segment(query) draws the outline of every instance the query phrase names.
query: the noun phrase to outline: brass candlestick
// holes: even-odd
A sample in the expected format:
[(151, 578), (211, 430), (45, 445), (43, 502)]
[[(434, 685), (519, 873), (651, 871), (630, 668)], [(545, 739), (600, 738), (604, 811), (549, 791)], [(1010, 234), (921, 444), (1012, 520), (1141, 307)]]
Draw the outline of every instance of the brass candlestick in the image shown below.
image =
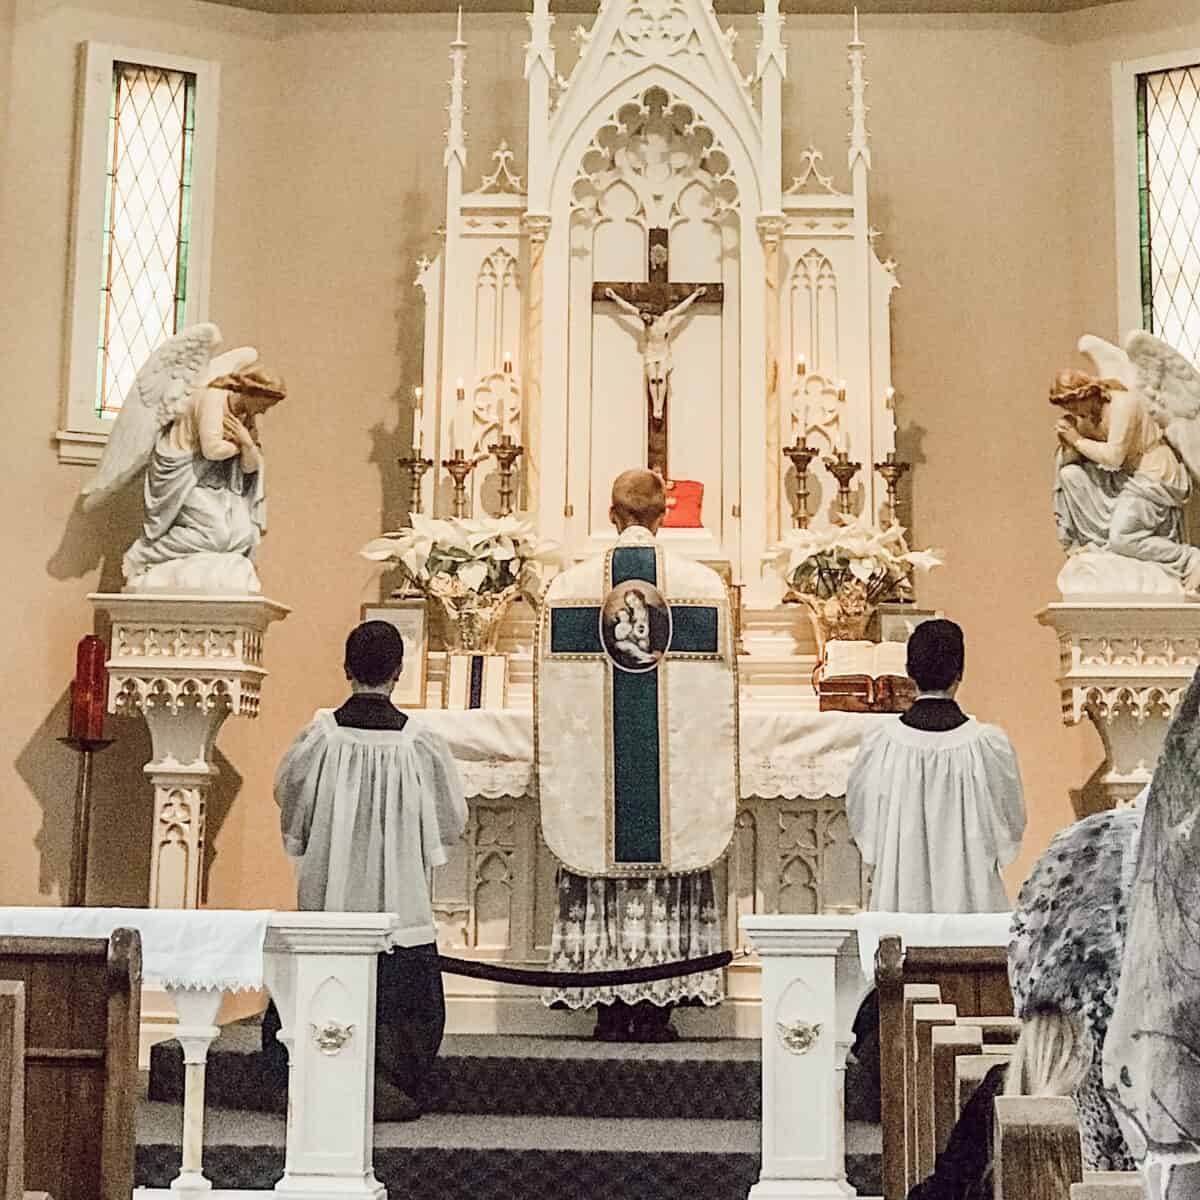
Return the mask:
[(452, 506), (454, 516), (460, 518), (465, 517), (467, 513), (467, 505), (466, 480), (474, 469), (475, 461), (467, 458), (461, 449), (456, 449), (450, 459), (443, 460), (442, 465), (450, 474), (454, 482)]
[(824, 464), (838, 482), (837, 511), (844, 516), (852, 516), (852, 505), (850, 483), (861, 468), (862, 464), (851, 462), (846, 449), (839, 449), (834, 456), (825, 459)]
[(512, 436), (504, 433), (497, 443), (488, 446), (489, 453), (495, 457), (499, 466), (500, 481), (499, 486), (499, 516), (506, 516), (512, 513), (514, 492), (513, 481), (516, 460), (525, 452), (521, 445), (514, 443)]
[(890, 525), (897, 522), (897, 492), (898, 486), (904, 475), (911, 470), (911, 463), (898, 460), (895, 451), (889, 451), (884, 462), (874, 464), (874, 469), (884, 480), (887, 492), (887, 508)]
[(422, 457), (418, 451), (407, 457), (402, 457), (397, 460), (400, 467), (410, 473), (410, 481), (411, 485), (409, 513), (419, 513), (423, 512), (422, 489), (422, 480), (425, 473), (433, 467), (433, 460)]
[(797, 486), (797, 502), (793, 517), (797, 528), (807, 529), (809, 524), (808, 501), (809, 492), (808, 485), (808, 472), (812, 461), (820, 453), (798, 437), (795, 444), (784, 449), (783, 453), (791, 462), (796, 472)]

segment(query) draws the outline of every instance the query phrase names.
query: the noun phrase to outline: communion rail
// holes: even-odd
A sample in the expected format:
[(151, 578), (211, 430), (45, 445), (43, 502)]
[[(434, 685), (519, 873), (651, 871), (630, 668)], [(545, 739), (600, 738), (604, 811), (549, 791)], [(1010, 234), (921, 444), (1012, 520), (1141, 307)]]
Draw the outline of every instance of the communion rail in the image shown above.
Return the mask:
[[(146, 978), (158, 980), (174, 1000), (185, 1067), (181, 1171), (169, 1190), (136, 1189), (139, 1200), (196, 1192), (214, 1200), (252, 1193), (213, 1190), (203, 1173), (206, 1064), (225, 992), (266, 986), (277, 1004), (291, 1064), (284, 1173), (274, 1193), (312, 1200), (383, 1200), (386, 1194), (372, 1171), (376, 955), (387, 948), (397, 922), (387, 914), (0, 908), (0, 936), (103, 936), (120, 926), (140, 929)], [(875, 950), (882, 935), (899, 935), (906, 945), (1006, 945), (1008, 915), (931, 917), (865, 913), (851, 916), (759, 916), (742, 918), (742, 928), (761, 959), (763, 1008), (762, 1169), (751, 1200), (843, 1200), (854, 1193), (845, 1180), (843, 1098), (845, 1061), (856, 1011), (873, 982)]]

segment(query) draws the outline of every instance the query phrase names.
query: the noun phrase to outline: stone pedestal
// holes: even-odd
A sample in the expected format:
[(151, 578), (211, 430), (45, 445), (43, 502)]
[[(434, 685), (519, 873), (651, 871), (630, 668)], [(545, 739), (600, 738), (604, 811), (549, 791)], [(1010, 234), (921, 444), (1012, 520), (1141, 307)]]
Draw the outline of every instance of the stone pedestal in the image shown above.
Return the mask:
[(152, 759), (144, 769), (154, 788), (154, 817), (149, 906), (175, 908), (198, 908), (202, 892), (206, 799), (216, 772), (210, 757), (218, 731), (229, 714), (253, 718), (258, 714), (265, 630), (271, 622), (286, 617), (290, 609), (258, 596), (218, 597), (122, 593), (91, 595), (94, 606), (111, 617), (109, 709), (120, 716), (144, 716), (152, 738)]
[(1063, 718), (1065, 725), (1077, 724), (1086, 716), (1093, 722), (1102, 740), (1106, 758), (1100, 784), (1107, 808), (1129, 803), (1151, 779), (1174, 710), (1200, 664), (1200, 603), (1137, 603), (1073, 601), (1049, 605), (1037, 619), (1057, 632), (1060, 646)]

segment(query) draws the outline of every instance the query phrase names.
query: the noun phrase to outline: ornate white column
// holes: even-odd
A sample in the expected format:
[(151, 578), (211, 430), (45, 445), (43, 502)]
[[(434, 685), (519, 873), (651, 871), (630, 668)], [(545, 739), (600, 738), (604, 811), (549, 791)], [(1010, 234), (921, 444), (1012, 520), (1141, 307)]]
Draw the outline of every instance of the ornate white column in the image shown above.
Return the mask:
[(395, 918), (387, 914), (321, 913), (273, 914), (265, 945), (265, 977), (282, 1019), (279, 1037), (288, 1049), (290, 1067), (285, 1172), (275, 1192), (312, 1200), (386, 1200), (386, 1193), (373, 1174), (373, 1129), (376, 955), (387, 949)]
[(1143, 604), (1091, 601), (1050, 604), (1038, 617), (1040, 623), (1054, 629), (1058, 635), (1061, 660), (1060, 681), (1064, 724), (1077, 725), (1085, 716), (1092, 721), (1103, 742), (1106, 759), (1100, 783), (1108, 808), (1127, 804), (1150, 781), (1168, 728), (1178, 703), (1200, 664), (1200, 604), (1177, 603)]
[(206, 1065), (210, 1046), (221, 1033), (216, 1021), (225, 995), (221, 989), (168, 988), (178, 1015), (178, 1024), (173, 1033), (182, 1046), (185, 1075), (183, 1106), (183, 1126), (180, 1173), (172, 1182), (171, 1191), (206, 1193), (211, 1191), (211, 1183), (203, 1174), (202, 1162), (204, 1134)]
[(750, 1191), (750, 1200), (839, 1200), (856, 1195), (845, 1176), (844, 1083), (846, 1057), (852, 1042), (852, 1023), (867, 986), (859, 966), (857, 937), (853, 917), (783, 916), (744, 916), (739, 924), (762, 960), (762, 1154), (760, 1179)]
[(202, 894), (206, 799), (216, 772), (210, 757), (218, 731), (229, 714), (253, 718), (258, 713), (261, 682), (267, 673), (262, 666), (264, 634), (270, 622), (284, 618), (290, 609), (261, 597), (210, 597), (123, 593), (91, 595), (94, 606), (111, 617), (109, 709), (120, 716), (143, 716), (151, 733), (152, 759), (144, 769), (154, 788), (154, 817), (149, 905), (158, 908), (197, 908)]
[(536, 516), (539, 507), (541, 476), (541, 441), (544, 316), (544, 256), (552, 218), (547, 214), (526, 213), (522, 219), (522, 228), (528, 240), (529, 266), (526, 308), (526, 346), (522, 411), (523, 428), (525, 509)]

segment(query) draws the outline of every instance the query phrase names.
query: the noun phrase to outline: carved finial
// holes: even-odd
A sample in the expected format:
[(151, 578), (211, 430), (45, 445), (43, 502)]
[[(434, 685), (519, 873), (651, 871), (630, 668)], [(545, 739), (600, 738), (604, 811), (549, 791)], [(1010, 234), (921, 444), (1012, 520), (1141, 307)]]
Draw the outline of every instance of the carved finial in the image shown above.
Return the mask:
[(457, 18), (456, 37), (454, 45), (458, 46), (465, 45), (462, 34), (462, 8), (460, 4), (457, 10)]
[(521, 177), (513, 173), (511, 169), (514, 155), (506, 140), (502, 140), (490, 157), (496, 165), (494, 170), (488, 175), (484, 176), (479, 191), (483, 193), (492, 192), (514, 194), (521, 194)]
[(848, 85), (852, 98), (849, 114), (851, 118), (849, 165), (852, 171), (859, 160), (870, 170), (871, 159), (866, 121), (868, 109), (865, 100), (867, 82), (864, 75), (865, 47), (860, 38), (856, 8), (854, 22), (853, 39), (848, 47), (851, 76)]
[(457, 16), (456, 36), (451, 48), (452, 74), (450, 84), (449, 123), (446, 136), (447, 145), (443, 161), (447, 167), (456, 158), (464, 171), (466, 164), (466, 138), (464, 124), (465, 111), (464, 92), (465, 88), (464, 71), (466, 52), (466, 45), (462, 35), (462, 10), (460, 5)]

